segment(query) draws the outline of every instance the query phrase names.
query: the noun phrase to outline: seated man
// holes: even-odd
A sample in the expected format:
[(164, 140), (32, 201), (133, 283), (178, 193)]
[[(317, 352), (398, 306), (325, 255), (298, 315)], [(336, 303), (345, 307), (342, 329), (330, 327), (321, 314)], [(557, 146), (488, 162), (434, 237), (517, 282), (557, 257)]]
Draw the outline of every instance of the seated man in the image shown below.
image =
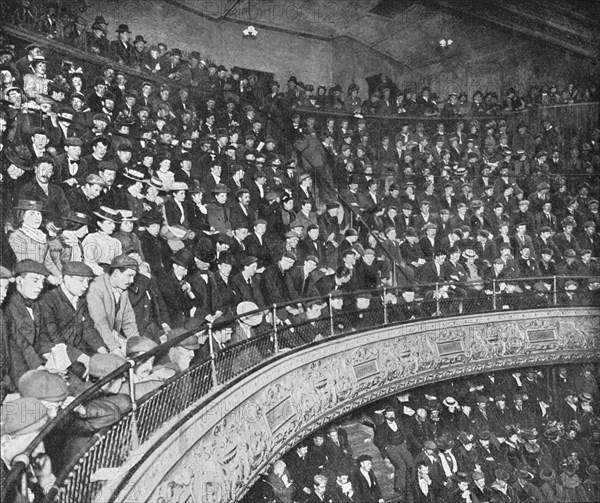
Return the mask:
[(15, 290), (8, 300), (4, 310), (8, 334), (9, 358), (12, 363), (10, 377), (15, 384), (26, 371), (36, 369), (45, 363), (40, 347), (42, 322), (39, 305), (37, 301), (44, 287), (45, 279), (51, 274), (43, 265), (33, 260), (27, 259), (17, 263), (15, 270), (16, 280), (16, 286)]
[(134, 311), (139, 332), (143, 337), (147, 337), (158, 343), (160, 341), (164, 342), (164, 334), (170, 330), (170, 319), (164, 298), (156, 278), (152, 273), (150, 265), (142, 260), (141, 256), (136, 251), (128, 251), (128, 255), (135, 259), (139, 265), (138, 273), (135, 277), (133, 284), (129, 287), (128, 292), (130, 302)]
[[(296, 260), (296, 255), (290, 252), (285, 252), (281, 258), (275, 263), (268, 266), (263, 273), (261, 277), (261, 288), (264, 298), (268, 305), (277, 304), (282, 304), (298, 298), (298, 295), (293, 292), (293, 286), (289, 280), (289, 271), (293, 266)], [(291, 306), (278, 310), (279, 319), (286, 319), (291, 315), (299, 314), (299, 311)]]
[(96, 353), (104, 353), (109, 352), (90, 315), (85, 294), (94, 275), (92, 268), (81, 262), (67, 262), (63, 268), (63, 284), (47, 293), (39, 302), (42, 319), (41, 331), (42, 335), (42, 341), (40, 347), (42, 354), (49, 353), (56, 344), (62, 343), (67, 346), (67, 354), (71, 362), (71, 370), (82, 379), (87, 370), (90, 357)]
[(105, 344), (110, 352), (121, 356), (125, 355), (126, 340), (132, 337), (138, 337), (139, 333), (133, 309), (127, 293), (129, 287), (133, 282), (138, 270), (138, 264), (136, 260), (126, 254), (122, 254), (113, 259), (106, 274), (97, 277), (92, 281), (87, 294), (87, 301), (91, 317)]

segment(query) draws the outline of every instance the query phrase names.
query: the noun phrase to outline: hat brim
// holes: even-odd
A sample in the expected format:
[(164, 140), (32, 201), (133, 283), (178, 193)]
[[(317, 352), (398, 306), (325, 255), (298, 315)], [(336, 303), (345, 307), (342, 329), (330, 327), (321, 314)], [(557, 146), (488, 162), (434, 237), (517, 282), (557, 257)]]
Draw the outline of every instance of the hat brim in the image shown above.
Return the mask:
[(100, 219), (110, 221), (116, 224), (120, 223), (124, 220), (120, 219), (118, 219), (115, 215), (115, 217), (104, 215), (100, 213), (96, 212), (93, 212), (94, 215)]
[(14, 210), (29, 211), (37, 211), (41, 213), (45, 213), (46, 211), (45, 209), (44, 211), (43, 205), (41, 208), (23, 207), (16, 205), (18, 206), (13, 207)]

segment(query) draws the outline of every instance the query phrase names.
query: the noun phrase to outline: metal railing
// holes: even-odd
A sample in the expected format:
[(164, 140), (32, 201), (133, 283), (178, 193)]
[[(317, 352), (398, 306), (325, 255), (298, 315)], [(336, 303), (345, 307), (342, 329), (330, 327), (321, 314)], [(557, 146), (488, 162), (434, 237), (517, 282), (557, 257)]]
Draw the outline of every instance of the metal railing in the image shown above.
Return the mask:
[[(298, 301), (257, 311), (272, 315), (261, 334), (219, 350), (213, 344), (213, 333), (240, 323), (251, 313), (205, 325), (198, 330), (186, 332), (175, 339), (131, 360), (86, 390), (44, 427), (14, 465), (2, 489), (3, 502), (9, 489), (23, 485), (31, 455), (36, 447), (80, 405), (85, 405), (102, 393), (100, 388), (118, 377), (127, 377), (133, 382), (135, 369), (150, 358), (164, 356), (172, 348), (191, 335), (206, 333), (210, 346), (210, 358), (172, 377), (151, 393), (136, 401), (134, 386), (130, 386), (133, 408), (119, 420), (91, 436), (87, 448), (63, 467), (54, 486), (48, 491), (45, 501), (78, 502), (91, 501), (103, 487), (106, 469), (112, 469), (112, 477), (126, 466), (139, 446), (147, 442), (172, 419), (203, 399), (206, 403), (211, 393), (217, 393), (264, 363), (291, 350), (318, 343), (323, 340), (369, 330), (439, 317), (467, 315), (505, 310), (546, 308), (556, 306), (600, 306), (600, 291), (588, 290), (571, 299), (562, 287), (566, 279), (576, 279), (587, 289), (588, 277), (568, 278), (548, 277), (490, 280), (483, 286), (466, 283), (448, 282), (418, 285), (411, 288), (382, 288), (368, 292), (371, 298), (369, 306), (362, 309), (347, 309), (356, 305), (355, 299), (362, 296), (362, 292), (348, 292), (341, 295), (346, 308), (337, 311), (332, 295), (304, 300), (308, 303), (318, 299), (324, 307), (321, 316), (315, 319), (299, 319), (294, 322), (277, 320), (276, 314), (289, 305), (297, 305)], [(408, 290), (416, 293), (415, 301), (408, 302), (402, 296)]]

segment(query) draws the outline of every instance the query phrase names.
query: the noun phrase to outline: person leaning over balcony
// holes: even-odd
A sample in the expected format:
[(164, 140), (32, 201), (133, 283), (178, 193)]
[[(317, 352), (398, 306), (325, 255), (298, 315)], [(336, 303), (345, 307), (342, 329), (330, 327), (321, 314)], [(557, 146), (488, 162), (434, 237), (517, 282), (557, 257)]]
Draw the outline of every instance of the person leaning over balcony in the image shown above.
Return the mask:
[[(3, 404), (1, 410), (2, 434), (0, 438), (2, 463), (0, 464), (1, 480), (5, 480), (12, 466), (50, 419), (47, 408), (40, 400), (33, 398), (19, 398)], [(53, 473), (53, 467), (49, 457), (45, 452), (44, 442), (40, 442), (31, 455), (33, 475), (25, 472), (27, 479), (27, 494), (20, 494), (21, 484), (16, 484), (8, 489), (6, 503), (19, 503), (27, 501), (39, 502), (43, 501), (45, 495), (55, 482), (56, 478)]]
[(133, 282), (139, 267), (135, 259), (125, 254), (115, 257), (109, 265), (107, 273), (97, 277), (92, 281), (87, 294), (87, 301), (91, 316), (106, 346), (111, 353), (122, 356), (125, 351), (126, 340), (139, 335), (134, 312), (126, 291)]
[[(60, 458), (60, 465), (57, 461), (57, 473), (60, 473), (61, 469), (68, 466), (72, 461), (80, 458), (97, 440), (96, 434), (101, 434), (120, 421), (131, 408), (131, 399), (129, 395), (121, 392), (124, 388), (125, 374), (121, 374), (103, 385), (97, 394), (90, 400), (85, 402), (75, 409), (65, 425), (65, 431), (68, 431), (68, 441), (63, 442)], [(126, 363), (125, 359), (115, 354), (96, 354), (90, 359), (89, 368), (89, 383), (93, 385)], [(119, 445), (118, 449), (129, 449), (124, 445)]]

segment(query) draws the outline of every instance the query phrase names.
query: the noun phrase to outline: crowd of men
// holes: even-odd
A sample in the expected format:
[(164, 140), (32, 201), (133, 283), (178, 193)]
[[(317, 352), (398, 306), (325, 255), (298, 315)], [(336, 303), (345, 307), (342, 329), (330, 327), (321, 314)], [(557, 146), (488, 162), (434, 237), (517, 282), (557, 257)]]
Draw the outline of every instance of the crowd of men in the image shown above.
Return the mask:
[[(394, 501), (417, 503), (528, 503), (595, 502), (600, 500), (600, 419), (597, 414), (599, 394), (596, 369), (592, 366), (562, 366), (541, 369), (531, 368), (484, 374), (443, 383), (437, 383), (374, 404), (355, 416), (374, 430), (373, 443), (385, 463), (377, 468), (377, 474), (388, 476), (393, 481)], [(373, 469), (374, 457), (358, 436), (350, 439), (346, 429), (338, 423), (318, 431), (272, 465), (267, 477), (253, 489), (245, 501), (332, 503), (380, 503), (387, 494)]]
[[(21, 58), (6, 44), (0, 52), (2, 97), (0, 110), (2, 254), (1, 284), (2, 394), (10, 438), (2, 451), (4, 469), (51, 416), (47, 413), (135, 356), (188, 331), (240, 315), (233, 323), (181, 342), (159, 361), (136, 368), (136, 397), (144, 396), (169, 378), (235, 343), (262, 336), (275, 324), (281, 329), (280, 348), (291, 348), (330, 335), (400, 321), (458, 312), (530, 306), (597, 304), (600, 285), (598, 258), (600, 130), (567, 142), (548, 119), (535, 139), (522, 123), (512, 132), (505, 121), (478, 119), (454, 122), (450, 132), (441, 120), (434, 131), (426, 131), (422, 122), (399, 124), (397, 132), (377, 135), (364, 119), (351, 116), (324, 120), (297, 114), (294, 107), (305, 104), (296, 78), (290, 77), (284, 93), (274, 81), (267, 94), (240, 78), (239, 70), (206, 65), (182, 80), (197, 62), (182, 63), (180, 50), (172, 49), (148, 71), (193, 87), (197, 75), (209, 76), (203, 97), (150, 79), (134, 86), (108, 61), (98, 74), (86, 74), (63, 61), (57, 74), (47, 76), (48, 63), (39, 44), (30, 44)], [(49, 457), (40, 457), (34, 492), (50, 487), (53, 476), (95, 432), (119, 420), (129, 407), (128, 384), (119, 379), (102, 388), (105, 395), (90, 402), (61, 431), (73, 436), (72, 449), (54, 449)], [(217, 381), (224, 382), (269, 354), (269, 347), (250, 346), (225, 368), (217, 368)], [(119, 41), (100, 56), (113, 56), (129, 45), (127, 25), (118, 26)], [(388, 99), (389, 84), (360, 105), (360, 112), (380, 113), (377, 93)], [(431, 116), (433, 107), (429, 89), (422, 89), (414, 113)], [(38, 412), (26, 418), (9, 414), (16, 403)], [(92, 31), (106, 33), (106, 23), (97, 18)], [(366, 291), (389, 286), (387, 294), (374, 297)], [(17, 13), (29, 15), (30, 2), (23, 0)], [(329, 295), (329, 305), (315, 299)]]

